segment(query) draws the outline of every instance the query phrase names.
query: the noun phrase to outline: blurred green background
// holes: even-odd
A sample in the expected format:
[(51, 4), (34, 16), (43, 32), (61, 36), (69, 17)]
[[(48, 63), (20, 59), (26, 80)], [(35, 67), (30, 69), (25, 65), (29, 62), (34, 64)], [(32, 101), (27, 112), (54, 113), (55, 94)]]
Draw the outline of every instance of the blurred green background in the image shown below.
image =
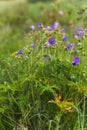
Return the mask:
[[(87, 4), (86, 0), (4, 0), (0, 0), (0, 52), (9, 54), (17, 49), (21, 48), (26, 42), (26, 36), (29, 32), (30, 31), (30, 27), (33, 23), (36, 27), (37, 25), (37, 24), (41, 22), (46, 26), (46, 25), (50, 25), (54, 22), (60, 22), (60, 24), (67, 28), (69, 24), (70, 25), (75, 24), (78, 26), (83, 23), (82, 17), (83, 17), (85, 25), (87, 26), (86, 21), (87, 17), (86, 15), (87, 11), (82, 15), (77, 13), (82, 9), (85, 9), (87, 5), (86, 2)], [(64, 11), (65, 14), (63, 18), (58, 15), (58, 11), (60, 10)], [(79, 18), (79, 22), (78, 19), (76, 22), (76, 18)]]

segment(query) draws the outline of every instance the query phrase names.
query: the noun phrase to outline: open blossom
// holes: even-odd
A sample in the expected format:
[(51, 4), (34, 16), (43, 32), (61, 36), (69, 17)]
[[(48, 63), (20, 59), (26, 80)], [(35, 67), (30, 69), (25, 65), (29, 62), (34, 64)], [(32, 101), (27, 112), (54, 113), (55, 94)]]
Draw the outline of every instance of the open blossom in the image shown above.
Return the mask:
[(47, 29), (50, 31), (54, 30), (54, 26), (50, 25), (52, 26), (47, 26)]
[(32, 48), (35, 48), (36, 46), (33, 42), (31, 45)]
[(58, 28), (59, 24), (58, 22), (54, 22), (53, 25), (49, 26), (47, 26), (47, 28), (49, 31), (56, 30)]
[(70, 44), (67, 46), (67, 50), (69, 50), (69, 51), (75, 47), (75, 44)]
[(74, 39), (78, 40), (79, 36), (78, 38), (78, 35), (74, 35)]
[(54, 22), (53, 27), (54, 25), (55, 30), (59, 25), (59, 23), (58, 22)]
[(77, 29), (76, 34), (79, 36), (84, 36), (85, 31), (82, 29)]
[(20, 50), (18, 50), (17, 54), (22, 54), (23, 52), (21, 48)]
[(55, 44), (55, 39), (53, 38), (49, 38), (48, 41), (49, 44), (51, 45)]
[(31, 30), (35, 30), (35, 26), (33, 25), (31, 25), (30, 28)]
[(63, 41), (67, 41), (68, 40), (68, 36), (64, 35), (66, 36), (63, 36)]
[(61, 31), (63, 32), (66, 32), (66, 29), (64, 28), (63, 27)]
[(74, 66), (78, 64), (80, 64), (80, 58), (78, 57), (74, 57), (74, 61), (72, 63), (73, 67)]
[(53, 22), (55, 23), (52, 25), (57, 26), (60, 24), (58, 22)]
[(49, 26), (47, 26), (47, 29), (50, 31), (57, 29), (57, 27), (53, 25)]
[(39, 23), (38, 26), (38, 28), (43, 28), (43, 24), (41, 23)]

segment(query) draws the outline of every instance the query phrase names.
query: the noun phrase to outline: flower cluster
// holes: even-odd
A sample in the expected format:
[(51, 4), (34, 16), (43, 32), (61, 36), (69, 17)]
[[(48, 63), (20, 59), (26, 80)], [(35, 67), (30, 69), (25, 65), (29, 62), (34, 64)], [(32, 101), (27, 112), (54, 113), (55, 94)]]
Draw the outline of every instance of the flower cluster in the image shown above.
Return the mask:
[(85, 31), (82, 29), (77, 29), (76, 32), (77, 35), (80, 36), (84, 36)]
[[(31, 30), (35, 30), (36, 28), (36, 26), (35, 25), (31, 25), (30, 28)], [(41, 23), (39, 23), (38, 26), (38, 28), (43, 28), (43, 24)]]
[[(57, 40), (57, 35), (58, 35), (62, 38), (61, 42), (63, 43), (65, 40), (66, 44), (60, 44), (64, 46), (61, 46), (65, 48), (69, 51), (71, 51), (70, 55), (71, 54), (74, 54), (74, 58), (71, 64), (74, 66), (77, 66), (75, 65), (80, 64), (80, 59), (75, 52), (77, 50), (75, 49), (78, 44), (77, 42), (75, 43), (71, 43), (70, 45), (69, 41), (69, 37), (66, 33), (66, 29), (64, 28), (62, 28), (60, 27), (58, 22), (54, 22), (51, 26), (48, 26), (45, 28), (42, 23), (40, 23), (38, 24), (38, 28), (44, 28), (42, 29), (43, 31), (46, 35), (46, 39), (49, 39), (47, 40), (46, 40), (44, 44), (44, 48), (48, 48), (50, 47), (55, 48), (59, 48), (55, 46), (58, 46), (59, 43), (57, 43), (58, 39)], [(82, 29), (77, 29), (76, 33), (74, 35), (74, 39), (77, 39), (78, 41), (79, 37), (80, 36), (84, 36), (84, 30)], [(45, 61), (48, 61), (50, 58), (51, 57), (47, 54), (43, 56)], [(34, 48), (32, 49), (36, 48), (36, 42), (32, 43), (30, 47), (31, 49)], [(17, 54), (21, 55), (22, 53), (23, 55), (23, 52), (21, 48), (20, 50), (18, 50)], [(33, 25), (30, 27), (33, 31), (35, 28), (35, 26)], [(55, 38), (54, 31), (56, 35), (57, 34)], [(60, 13), (62, 13), (61, 11)], [(78, 49), (77, 51), (79, 51)], [(50, 35), (47, 35), (48, 34)]]
[(58, 22), (54, 22), (51, 26), (47, 26), (47, 29), (50, 31), (57, 30), (59, 25), (59, 23)]

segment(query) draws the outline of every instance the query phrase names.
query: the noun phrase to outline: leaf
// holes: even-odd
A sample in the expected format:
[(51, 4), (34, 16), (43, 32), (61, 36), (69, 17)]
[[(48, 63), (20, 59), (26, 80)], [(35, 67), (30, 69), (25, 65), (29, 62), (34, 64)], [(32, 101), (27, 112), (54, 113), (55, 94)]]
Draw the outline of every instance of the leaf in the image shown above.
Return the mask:
[(8, 92), (6, 91), (11, 90), (11, 86), (10, 86), (6, 84), (0, 84), (0, 89), (4, 90), (4, 92)]
[(0, 108), (0, 113), (4, 113), (4, 109), (2, 108)]
[(58, 89), (59, 88), (55, 85), (52, 86), (48, 85), (47, 86), (43, 86), (39, 88), (40, 94), (41, 96), (45, 91), (49, 91), (53, 93), (54, 95), (55, 93), (54, 88)]

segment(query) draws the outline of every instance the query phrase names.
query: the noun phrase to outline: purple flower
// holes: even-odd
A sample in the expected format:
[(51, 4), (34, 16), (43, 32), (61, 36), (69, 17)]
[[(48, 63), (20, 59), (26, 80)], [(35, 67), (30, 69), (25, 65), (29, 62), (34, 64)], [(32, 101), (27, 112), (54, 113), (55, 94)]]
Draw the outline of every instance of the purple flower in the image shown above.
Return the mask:
[(31, 48), (33, 48), (37, 47), (36, 46), (33, 42), (31, 46), (33, 47)]
[(53, 25), (56, 30), (59, 25), (59, 23), (58, 22), (54, 22), (54, 24)]
[(21, 50), (22, 49), (18, 50), (17, 54), (22, 54), (24, 52)]
[(68, 40), (68, 36), (64, 35), (66, 36), (63, 36), (63, 41), (67, 41)]
[(77, 64), (73, 61), (72, 64), (74, 66)]
[(35, 30), (35, 26), (33, 25), (31, 25), (30, 28), (31, 30)]
[(57, 26), (60, 24), (58, 22), (53, 22), (55, 23), (52, 25)]
[(75, 44), (70, 44), (67, 46), (67, 50), (69, 50), (69, 51), (75, 47)]
[(47, 26), (47, 30), (51, 31), (51, 27), (49, 26)]
[(62, 28), (62, 32), (66, 32), (66, 29), (64, 28)]
[(78, 35), (74, 35), (74, 39), (78, 40)]
[(49, 44), (51, 45), (55, 44), (55, 39), (53, 38), (49, 38), (48, 41)]
[(84, 36), (85, 31), (82, 29), (77, 29), (76, 34), (80, 36)]
[(74, 66), (78, 64), (80, 64), (80, 58), (78, 57), (74, 57), (74, 61), (72, 63), (73, 67)]
[(50, 31), (54, 30), (55, 28), (52, 24), (51, 26), (47, 26), (47, 29)]
[(42, 22), (41, 24), (40, 22), (38, 25), (38, 28), (42, 28), (43, 26)]
[(54, 22), (54, 24), (50, 27), (54, 30), (56, 30), (59, 25), (59, 23), (58, 22)]
[(58, 22), (54, 22), (54, 24), (50, 26), (47, 26), (47, 28), (49, 31), (56, 30), (59, 25), (59, 23)]

